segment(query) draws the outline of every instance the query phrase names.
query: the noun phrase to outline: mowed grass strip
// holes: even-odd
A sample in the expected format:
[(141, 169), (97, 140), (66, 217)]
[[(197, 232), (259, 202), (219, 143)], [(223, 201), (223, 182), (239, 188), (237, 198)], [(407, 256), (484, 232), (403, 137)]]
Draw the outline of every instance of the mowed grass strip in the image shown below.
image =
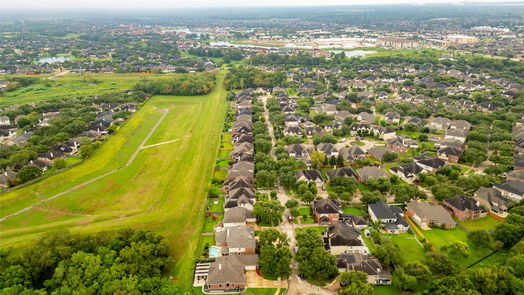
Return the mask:
[(205, 195), (211, 178), (220, 141), (220, 132), (223, 124), (226, 104), (225, 97), (226, 93), (222, 86), (223, 77), (219, 77), (215, 90), (210, 95), (189, 97), (169, 96), (157, 96), (152, 98), (113, 136), (87, 161), (71, 169), (0, 197), (0, 207), (5, 215), (32, 204), (40, 197), (48, 197), (110, 170), (123, 167), (162, 114), (157, 109), (169, 108), (169, 112), (162, 123), (147, 143), (152, 144), (182, 138), (178, 141), (141, 150), (132, 165), (106, 177), (46, 203), (44, 209), (31, 210), (0, 224), (0, 247), (7, 247), (26, 243), (43, 232), (63, 228), (86, 233), (104, 230), (115, 230), (127, 227), (149, 229), (165, 236), (170, 245), (176, 264), (173, 274), (179, 283), (188, 286), (191, 282), (193, 263), (198, 251), (200, 235), (205, 219)]

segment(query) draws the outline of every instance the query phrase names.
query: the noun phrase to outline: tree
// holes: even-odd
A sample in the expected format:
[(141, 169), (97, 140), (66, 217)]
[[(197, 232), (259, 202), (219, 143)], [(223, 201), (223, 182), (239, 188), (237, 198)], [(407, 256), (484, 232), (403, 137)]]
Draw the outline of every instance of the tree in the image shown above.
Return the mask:
[(323, 246), (323, 241), (321, 236), (315, 231), (310, 229), (306, 229), (296, 235), (296, 237), (298, 248), (296, 259), (299, 263), (299, 272), (309, 279), (329, 279), (337, 275), (338, 271), (335, 257), (328, 252)]
[(308, 204), (312, 202), (315, 198), (315, 195), (308, 190), (307, 190), (300, 196), (302, 201)]
[(417, 288), (418, 284), (417, 278), (414, 276), (407, 274), (405, 270), (403, 268), (399, 268), (393, 273), (392, 280), (393, 285), (397, 286), (400, 290), (405, 291), (413, 291)]
[(487, 248), (491, 247), (492, 243), (492, 238), (490, 234), (484, 230), (474, 230), (469, 232), (468, 231), (467, 238), (476, 246), (482, 248)]
[(284, 211), (284, 207), (277, 201), (271, 200), (266, 201), (260, 201), (256, 202), (253, 208), (253, 215), (257, 217), (257, 222), (264, 224), (270, 225), (271, 226), (275, 226), (279, 224), (282, 220), (282, 215)]
[(357, 181), (353, 178), (352, 177), (348, 177), (336, 176), (330, 181), (329, 186), (332, 190), (335, 193), (341, 195), (339, 194), (347, 193), (352, 196), (355, 192), (358, 187), (358, 185)]
[(367, 180), (366, 185), (372, 190), (379, 191), (382, 193), (388, 192), (389, 191), (391, 187), (391, 183), (388, 177), (378, 177), (374, 178), (371, 178)]
[(367, 279), (368, 275), (362, 271), (347, 271), (349, 272), (344, 272), (340, 274), (340, 283), (341, 289), (339, 290), (339, 294), (350, 295), (370, 295), (374, 294), (374, 288), (367, 284)]
[(365, 191), (363, 192), (362, 193), (361, 202), (365, 203), (366, 204), (373, 204), (381, 200), (385, 200), (385, 199), (382, 194), (378, 191)]
[(63, 158), (55, 158), (53, 162), (53, 167), (59, 170), (65, 168), (67, 165), (67, 163), (65, 159)]
[(418, 186), (410, 184), (406, 184), (408, 185), (397, 185), (393, 186), (391, 190), (393, 194), (395, 197), (395, 202), (400, 203), (406, 203), (413, 199), (427, 199), (427, 194), (419, 189)]
[(27, 165), (23, 167), (22, 168), (18, 174), (19, 181), (23, 183), (36, 178), (42, 174), (43, 173), (42, 169), (35, 165), (30, 164), (32, 165)]
[(275, 229), (270, 229), (268, 230), (263, 230), (258, 234), (259, 238), (260, 253), (259, 258), (259, 265), (263, 276), (266, 278), (278, 279), (276, 278), (287, 279), (291, 272), (290, 264), (292, 255), (288, 247), (288, 239), (286, 234), (282, 233)]
[(256, 152), (259, 153), (266, 153), (266, 154), (270, 153), (272, 146), (272, 145), (271, 141), (263, 139), (259, 139), (261, 140), (256, 140), (255, 143)]
[(390, 162), (394, 161), (398, 159), (398, 154), (396, 152), (390, 151), (386, 151), (383, 155), (382, 160), (385, 162)]
[(320, 168), (321, 166), (325, 160), (325, 154), (322, 152), (318, 151), (314, 151), (310, 154), (311, 162), (315, 168)]
[(270, 188), (274, 187), (276, 182), (276, 175), (266, 170), (258, 170), (256, 174), (256, 183), (263, 187)]
[(440, 185), (438, 186), (433, 186), (431, 190), (436, 199), (440, 200), (441, 201), (447, 198), (449, 198), (453, 197), (457, 195), (463, 195), (464, 193), (461, 189), (455, 186), (451, 185)]
[(91, 142), (87, 142), (89, 143), (83, 144), (81, 145), (80, 149), (80, 153), (82, 157), (82, 158), (86, 158), (90, 156), (94, 153), (95, 149), (95, 147)]
[(465, 258), (469, 256), (470, 252), (469, 246), (464, 242), (460, 241), (454, 241), (446, 245), (442, 246), (440, 250), (446, 253), (452, 258), (454, 259)]
[(296, 208), (298, 205), (298, 201), (294, 199), (291, 199), (287, 201), (285, 205), (287, 207), (285, 208), (293, 209), (291, 208)]
[(402, 264), (402, 258), (400, 254), (400, 248), (389, 239), (387, 238), (381, 238), (379, 244), (375, 249), (373, 253), (380, 261), (386, 265), (390, 266), (395, 267)]
[(428, 266), (432, 273), (437, 274), (443, 274), (447, 275), (455, 273), (457, 267), (456, 262), (449, 257), (449, 256), (442, 252), (438, 251), (434, 251), (427, 254), (427, 262)]

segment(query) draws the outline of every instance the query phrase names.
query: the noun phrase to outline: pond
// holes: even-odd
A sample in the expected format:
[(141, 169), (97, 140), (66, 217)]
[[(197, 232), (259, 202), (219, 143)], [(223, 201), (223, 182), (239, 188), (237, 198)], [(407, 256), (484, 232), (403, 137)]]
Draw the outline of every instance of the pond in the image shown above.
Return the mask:
[(58, 56), (54, 57), (45, 57), (37, 59), (38, 62), (41, 63), (47, 63), (51, 64), (56, 63), (62, 63), (70, 59), (69, 57), (65, 56)]

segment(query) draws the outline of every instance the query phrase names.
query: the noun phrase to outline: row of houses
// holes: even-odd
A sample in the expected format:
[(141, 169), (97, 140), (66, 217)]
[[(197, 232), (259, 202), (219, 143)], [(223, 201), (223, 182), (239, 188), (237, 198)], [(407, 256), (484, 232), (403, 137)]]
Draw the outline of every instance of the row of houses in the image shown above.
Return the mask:
[(215, 244), (209, 248), (209, 258), (214, 262), (197, 264), (195, 275), (195, 286), (203, 286), (206, 292), (214, 293), (233, 292), (241, 292), (247, 287), (246, 272), (256, 270), (258, 266), (258, 256), (256, 252), (257, 242), (255, 238), (254, 227), (256, 220), (252, 213), (253, 206), (256, 201), (256, 190), (254, 182), (254, 147), (251, 96), (249, 92), (237, 94), (234, 105), (236, 119), (231, 128), (232, 136), (233, 150), (230, 155), (229, 170), (225, 181), (222, 187), (225, 196), (223, 220), (214, 228)]

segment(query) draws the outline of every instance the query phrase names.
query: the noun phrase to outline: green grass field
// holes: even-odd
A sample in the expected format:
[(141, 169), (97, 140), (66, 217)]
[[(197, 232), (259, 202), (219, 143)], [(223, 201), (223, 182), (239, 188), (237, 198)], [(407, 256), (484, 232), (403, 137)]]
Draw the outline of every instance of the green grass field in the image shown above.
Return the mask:
[(424, 262), (426, 256), (424, 248), (419, 244), (413, 234), (405, 233), (401, 234), (388, 235), (395, 244), (398, 245), (401, 250), (401, 256), (404, 262), (409, 263), (407, 262), (412, 262), (417, 261)]
[(21, 87), (13, 91), (7, 92), (0, 99), (0, 107), (4, 107), (16, 104), (22, 104), (43, 101), (48, 101), (69, 98), (78, 97), (131, 90), (134, 84), (144, 79), (168, 79), (175, 76), (172, 74), (145, 74), (70, 74), (52, 79), (47, 79), (48, 75), (39, 75), (33, 76), (41, 79), (39, 82), (25, 87)]
[(461, 221), (459, 222), (463, 225), (468, 229), (473, 231), (474, 230), (485, 230), (489, 232), (490, 230), (494, 230), (497, 225), (501, 223), (501, 222), (490, 216), (485, 217), (473, 220)]
[(344, 214), (353, 214), (355, 216), (364, 216), (364, 211), (363, 213), (360, 209), (354, 208), (344, 208), (343, 211)]
[(401, 294), (400, 290), (397, 287), (393, 286), (377, 286), (375, 287), (374, 288), (374, 294), (377, 295), (394, 295)]
[(449, 244), (453, 241), (461, 241), (467, 243), (470, 249), (471, 254), (467, 258), (458, 260), (459, 265), (464, 267), (468, 266), (478, 260), (490, 254), (492, 251), (488, 249), (475, 247), (467, 238), (467, 233), (458, 226), (452, 229), (434, 229), (423, 231), (423, 233), (433, 246), (438, 249), (445, 245)]
[(201, 230), (204, 224), (205, 196), (212, 175), (220, 139), (220, 132), (223, 124), (226, 102), (222, 76), (217, 82), (219, 86), (210, 94), (203, 96), (184, 97), (170, 96), (157, 96), (152, 98), (97, 150), (93, 156), (77, 166), (28, 186), (0, 195), (1, 216), (5, 216), (35, 203), (40, 199), (49, 197), (110, 171), (124, 166), (162, 115), (158, 110), (166, 108), (170, 111), (146, 144), (158, 143), (176, 139), (180, 141), (141, 150), (132, 164), (112, 174), (59, 197), (33, 209), (0, 223), (0, 247), (22, 246), (45, 232), (58, 229), (68, 229), (74, 232), (90, 233), (105, 230), (115, 230), (128, 227), (152, 230), (165, 236), (170, 246), (176, 265), (172, 275), (176, 277), (179, 283), (187, 286), (191, 281), (194, 258), (198, 251)]

